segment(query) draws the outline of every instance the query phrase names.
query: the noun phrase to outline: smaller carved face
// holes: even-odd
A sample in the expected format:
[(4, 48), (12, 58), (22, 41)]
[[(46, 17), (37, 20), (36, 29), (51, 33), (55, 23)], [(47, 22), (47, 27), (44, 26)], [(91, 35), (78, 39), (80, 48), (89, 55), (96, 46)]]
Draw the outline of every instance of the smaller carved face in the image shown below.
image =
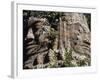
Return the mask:
[(90, 34), (89, 30), (86, 30), (89, 28), (85, 29), (85, 27), (81, 27), (83, 26), (78, 23), (76, 23), (70, 26), (72, 27), (71, 31), (72, 31), (70, 39), (71, 39), (71, 44), (72, 48), (76, 51), (74, 52), (82, 54), (90, 55)]

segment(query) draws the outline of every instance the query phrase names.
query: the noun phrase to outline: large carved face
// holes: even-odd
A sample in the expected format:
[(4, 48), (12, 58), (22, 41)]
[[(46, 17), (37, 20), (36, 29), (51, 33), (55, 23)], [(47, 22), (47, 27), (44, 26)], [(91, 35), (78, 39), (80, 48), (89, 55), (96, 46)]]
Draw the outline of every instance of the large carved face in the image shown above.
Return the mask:
[(90, 31), (87, 23), (87, 19), (86, 19), (85, 15), (84, 15), (81, 13), (73, 13), (69, 12), (71, 13), (65, 13), (65, 20), (67, 24), (66, 23), (67, 31), (69, 34), (68, 36), (71, 36), (67, 38), (71, 38), (69, 39), (71, 44), (70, 47), (73, 48), (74, 51), (79, 54), (84, 54), (82, 55), (86, 54), (84, 55), (90, 55), (90, 41), (91, 39), (90, 38), (91, 34), (90, 36)]
[(25, 41), (24, 46), (24, 52), (25, 50), (24, 55), (24, 60), (25, 58), (24, 65), (25, 63), (24, 68), (33, 68), (33, 66), (35, 66), (39, 64), (43, 64), (43, 57), (45, 57), (47, 53), (47, 48), (43, 47), (46, 46), (48, 46), (44, 44), (45, 40), (44, 34), (46, 31), (46, 30), (50, 29), (47, 27), (49, 27), (46, 20), (41, 18), (35, 18), (31, 17), (29, 20), (27, 28), (27, 32), (26, 36), (24, 40)]
[(74, 60), (75, 64), (79, 65), (78, 64), (78, 61), (80, 64), (81, 59), (85, 64), (86, 65), (90, 65), (91, 59), (91, 45), (90, 47), (91, 43), (91, 32), (87, 23), (87, 19), (86, 19), (85, 15), (84, 15), (81, 13), (65, 13), (64, 17), (63, 18), (64, 22), (66, 25), (66, 34), (65, 32), (63, 33), (67, 35), (65, 35), (66, 37), (66, 44), (67, 42), (66, 46), (67, 44), (66, 48), (68, 48), (72, 50), (72, 56)]
[(30, 55), (35, 54), (39, 52), (39, 50), (44, 49), (42, 48), (47, 49), (48, 47), (49, 41), (48, 37), (45, 37), (45, 34), (50, 30), (50, 26), (48, 25), (48, 21), (44, 18), (36, 18), (30, 17), (32, 18), (29, 18), (28, 26), (26, 27), (28, 27), (26, 37), (24, 40), (24, 44), (25, 48), (24, 46), (24, 51), (27, 51), (25, 53), (26, 55)]

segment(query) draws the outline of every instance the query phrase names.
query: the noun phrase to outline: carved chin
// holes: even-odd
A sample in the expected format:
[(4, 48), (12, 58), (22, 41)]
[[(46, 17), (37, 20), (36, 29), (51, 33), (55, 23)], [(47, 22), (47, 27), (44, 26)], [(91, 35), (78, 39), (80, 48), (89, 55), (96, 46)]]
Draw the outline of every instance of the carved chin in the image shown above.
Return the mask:
[(87, 55), (90, 55), (90, 47), (82, 45), (77, 45), (72, 48), (76, 51), (74, 52)]

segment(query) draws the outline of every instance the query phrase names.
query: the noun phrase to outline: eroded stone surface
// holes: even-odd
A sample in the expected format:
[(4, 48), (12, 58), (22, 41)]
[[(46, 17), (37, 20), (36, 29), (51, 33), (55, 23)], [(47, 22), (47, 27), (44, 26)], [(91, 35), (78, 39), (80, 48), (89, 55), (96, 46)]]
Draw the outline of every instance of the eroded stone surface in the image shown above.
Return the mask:
[[(57, 67), (66, 67), (64, 63), (65, 58), (66, 48), (69, 53), (71, 49), (72, 51), (72, 55), (71, 55), (73, 59), (71, 60), (71, 64), (73, 64), (75, 66), (84, 66), (79, 64), (85, 64), (83, 65), (89, 66), (91, 61), (91, 54), (90, 49), (91, 41), (91, 37), (90, 33), (91, 33), (88, 26), (87, 21), (84, 15), (80, 13), (66, 13), (61, 17), (59, 19), (58, 30), (57, 30), (59, 33), (53, 41), (48, 38), (45, 37), (45, 33), (49, 31), (50, 31), (51, 26), (49, 24), (46, 18), (38, 18), (30, 17), (28, 23), (29, 30), (24, 42), (24, 59), (25, 57), (23, 64), (24, 69), (42, 68)], [(51, 45), (52, 44), (54, 45)]]

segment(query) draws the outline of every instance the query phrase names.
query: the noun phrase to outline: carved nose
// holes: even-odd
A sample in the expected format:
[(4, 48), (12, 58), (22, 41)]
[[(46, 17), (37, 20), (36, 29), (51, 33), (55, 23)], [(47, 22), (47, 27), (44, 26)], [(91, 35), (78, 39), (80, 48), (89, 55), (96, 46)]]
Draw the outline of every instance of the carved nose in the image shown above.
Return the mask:
[(27, 35), (25, 39), (25, 40), (30, 39), (34, 39), (34, 35), (32, 29), (33, 28), (29, 28)]

